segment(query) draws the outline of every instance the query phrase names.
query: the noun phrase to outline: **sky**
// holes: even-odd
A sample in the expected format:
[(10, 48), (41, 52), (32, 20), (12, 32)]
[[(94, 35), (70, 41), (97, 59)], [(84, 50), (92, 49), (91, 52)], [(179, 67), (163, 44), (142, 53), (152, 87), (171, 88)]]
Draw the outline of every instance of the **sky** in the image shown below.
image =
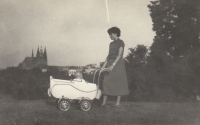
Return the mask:
[(109, 48), (109, 43), (112, 41), (106, 31), (111, 27), (116, 26), (120, 28), (121, 32), (121, 38), (125, 43), (124, 54), (124, 58), (128, 53), (128, 48), (135, 48), (139, 43), (149, 47), (152, 44), (155, 34), (152, 30), (152, 23), (147, 5), (150, 4), (150, 0), (107, 0), (108, 10), (109, 13), (107, 14), (106, 4), (105, 0), (32, 0), (1, 0), (0, 3), (0, 68), (5, 68), (11, 66), (16, 66), (26, 58), (24, 57), (31, 57), (32, 48), (35, 56), (38, 46), (46, 48), (48, 60), (48, 65), (63, 66), (84, 66), (88, 64), (103, 62), (107, 56)]

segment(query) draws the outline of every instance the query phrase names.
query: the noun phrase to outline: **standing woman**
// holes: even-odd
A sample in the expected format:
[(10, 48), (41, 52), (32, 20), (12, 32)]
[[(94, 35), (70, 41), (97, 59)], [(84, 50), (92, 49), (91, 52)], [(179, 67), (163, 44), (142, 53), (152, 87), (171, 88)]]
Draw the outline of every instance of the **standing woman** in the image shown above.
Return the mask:
[(117, 96), (117, 100), (115, 106), (117, 108), (121, 107), (120, 106), (120, 100), (122, 95), (126, 95), (129, 94), (128, 85), (125, 67), (123, 58), (124, 48), (124, 42), (119, 38), (121, 33), (120, 29), (116, 27), (113, 27), (109, 29), (107, 31), (111, 39), (111, 40), (115, 40), (111, 42), (109, 48), (109, 53), (102, 68), (103, 69), (106, 71), (103, 82), (103, 94), (104, 94), (103, 98), (103, 102), (101, 106), (103, 109), (106, 105), (107, 99), (107, 95), (113, 96)]

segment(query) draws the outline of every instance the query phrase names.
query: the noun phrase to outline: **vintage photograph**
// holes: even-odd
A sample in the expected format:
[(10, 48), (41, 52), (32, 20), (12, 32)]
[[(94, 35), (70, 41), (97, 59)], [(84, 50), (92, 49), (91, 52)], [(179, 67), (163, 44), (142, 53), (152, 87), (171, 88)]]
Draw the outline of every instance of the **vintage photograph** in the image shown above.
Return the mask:
[(200, 125), (200, 10), (200, 0), (0, 0), (0, 125)]

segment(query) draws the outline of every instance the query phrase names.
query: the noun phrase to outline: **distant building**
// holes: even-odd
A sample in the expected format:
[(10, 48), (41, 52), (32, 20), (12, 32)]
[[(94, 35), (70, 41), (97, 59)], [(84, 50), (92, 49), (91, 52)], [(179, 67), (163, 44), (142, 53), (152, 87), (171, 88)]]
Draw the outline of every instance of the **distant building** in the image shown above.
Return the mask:
[(37, 68), (37, 67), (41, 69), (42, 69), (43, 72), (47, 71), (48, 66), (47, 63), (48, 65), (47, 60), (47, 56), (46, 49), (45, 47), (44, 53), (42, 47), (41, 47), (39, 51), (39, 46), (37, 52), (36, 57), (34, 57), (33, 50), (32, 51), (32, 56), (30, 57), (26, 57), (23, 62), (19, 63), (18, 67), (22, 69), (28, 69)]
[(71, 75), (75, 75), (77, 71), (78, 71), (82, 72), (83, 68), (83, 66), (48, 66), (48, 70), (52, 70), (56, 71), (65, 72), (65, 74), (71, 76)]
[(75, 69), (69, 69), (68, 72), (69, 76), (74, 75), (76, 75), (74, 74), (78, 71)]
[(83, 67), (79, 66), (72, 66), (68, 68), (68, 74), (69, 76), (74, 75), (75, 75), (77, 71), (83, 72), (82, 71)]
[(84, 69), (84, 73), (91, 74), (93, 74), (96, 70), (100, 68), (101, 67), (97, 66), (97, 64), (89, 64), (85, 66)]
[(68, 66), (48, 66), (48, 70), (53, 70), (63, 72), (67, 72), (68, 70)]

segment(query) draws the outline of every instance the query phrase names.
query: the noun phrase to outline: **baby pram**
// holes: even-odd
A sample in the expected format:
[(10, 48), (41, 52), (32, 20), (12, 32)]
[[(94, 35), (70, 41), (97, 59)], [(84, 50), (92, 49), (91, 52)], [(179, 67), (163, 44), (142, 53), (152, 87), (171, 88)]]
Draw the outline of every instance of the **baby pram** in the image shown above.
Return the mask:
[[(103, 70), (99, 70), (99, 69), (94, 72), (93, 83), (90, 83), (82, 79), (78, 79), (68, 80), (54, 79), (51, 75), (50, 78), (50, 88), (48, 89), (48, 93), (49, 97), (53, 96), (53, 97), (58, 99), (57, 104), (58, 108), (63, 111), (66, 111), (70, 109), (71, 104), (74, 100), (78, 100), (80, 109), (84, 111), (89, 111), (91, 108), (92, 104), (92, 100), (96, 99), (100, 99), (102, 93), (99, 87), (99, 81), (100, 75)], [(95, 76), (98, 71), (99, 71), (98, 83), (96, 84), (94, 83), (95, 79)]]

